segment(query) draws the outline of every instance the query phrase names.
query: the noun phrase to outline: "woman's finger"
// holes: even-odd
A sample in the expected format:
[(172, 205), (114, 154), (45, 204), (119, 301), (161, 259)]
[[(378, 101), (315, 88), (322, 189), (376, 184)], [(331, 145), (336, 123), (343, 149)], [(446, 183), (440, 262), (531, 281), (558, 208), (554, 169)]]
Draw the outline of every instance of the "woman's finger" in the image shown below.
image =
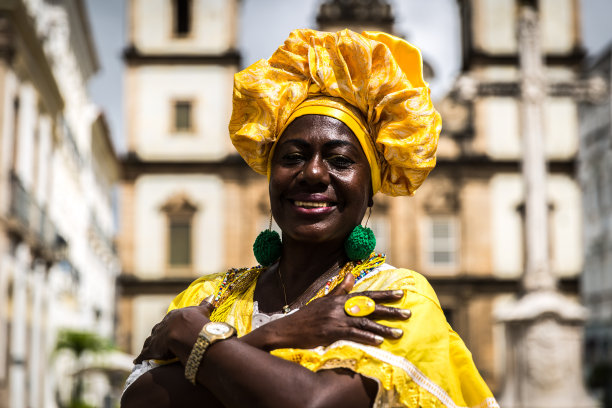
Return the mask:
[(376, 340), (380, 345), (380, 338), (396, 339), (400, 338), (403, 334), (403, 330), (399, 328), (392, 327), (380, 324), (369, 319), (369, 318), (364, 317), (362, 318), (355, 318), (353, 322), (353, 327), (357, 329), (358, 332), (365, 332), (370, 333), (367, 337)]
[(143, 353), (144, 353), (144, 349), (133, 361), (134, 364), (139, 364), (143, 362), (146, 359)]
[(352, 273), (348, 273), (339, 285), (327, 295), (332, 296), (347, 295), (352, 289), (355, 283), (355, 278)]
[(152, 337), (150, 336), (144, 341), (143, 348), (144, 349), (146, 349), (149, 345), (151, 343)]
[(215, 308), (212, 303), (214, 297), (213, 294), (202, 301), (198, 307), (202, 313), (207, 317), (205, 318), (209, 318)]
[(370, 319), (381, 319), (392, 320), (390, 319), (399, 320), (408, 320), (411, 316), (411, 309), (405, 309), (397, 308), (381, 305), (376, 305), (374, 312), (367, 316)]
[(385, 302), (394, 302), (400, 300), (404, 294), (404, 290), (387, 290), (383, 291), (373, 291), (355, 292), (350, 294), (351, 297), (356, 296), (365, 296), (369, 297), (378, 303)]
[(207, 297), (203, 299), (199, 305), (202, 306), (206, 304), (208, 304), (212, 305), (214, 299), (214, 295), (212, 294)]
[(343, 337), (348, 340), (369, 345), (379, 345), (386, 339), (398, 339), (403, 335), (403, 331), (398, 328), (394, 328), (378, 324), (366, 318), (359, 318), (359, 322), (356, 322), (356, 327), (349, 327)]

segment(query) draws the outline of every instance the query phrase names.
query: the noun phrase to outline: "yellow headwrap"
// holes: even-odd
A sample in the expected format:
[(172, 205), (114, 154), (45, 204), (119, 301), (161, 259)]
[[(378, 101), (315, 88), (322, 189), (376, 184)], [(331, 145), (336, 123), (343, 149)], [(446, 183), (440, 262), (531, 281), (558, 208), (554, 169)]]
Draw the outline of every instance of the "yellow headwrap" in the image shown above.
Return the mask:
[(392, 195), (412, 195), (435, 165), (435, 153), (441, 126), (440, 116), (433, 107), (427, 85), (422, 76), (422, 62), (419, 50), (402, 39), (381, 32), (364, 32), (360, 35), (349, 30), (332, 33), (296, 29), (269, 60), (261, 60), (235, 75), (232, 115), (229, 126), (231, 141), (248, 164), (260, 174), (268, 173), (274, 147), (283, 131), (294, 118), (307, 114), (321, 114), (338, 118), (351, 129), (359, 141), (370, 163), (373, 190)]

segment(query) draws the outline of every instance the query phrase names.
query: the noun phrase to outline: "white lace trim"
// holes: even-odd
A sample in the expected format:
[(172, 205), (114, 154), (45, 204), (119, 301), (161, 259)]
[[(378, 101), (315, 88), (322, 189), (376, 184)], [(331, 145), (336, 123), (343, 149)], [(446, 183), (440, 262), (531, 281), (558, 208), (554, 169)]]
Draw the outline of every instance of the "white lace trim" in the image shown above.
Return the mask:
[(127, 379), (124, 387), (123, 392), (142, 375), (152, 369), (157, 367), (161, 365), (153, 360), (146, 360), (139, 364), (135, 364), (133, 368), (131, 373)]
[[(365, 345), (349, 341), (342, 340), (334, 343), (326, 347), (318, 347), (312, 350), (322, 355), (329, 349), (349, 346), (360, 350), (381, 361), (399, 368), (406, 372), (411, 379), (417, 384), (439, 399), (447, 408), (468, 408), (458, 406), (446, 392), (437, 384), (424, 375), (414, 364), (402, 357), (393, 354), (379, 348)], [(481, 404), (469, 408), (500, 408), (497, 401), (491, 397), (486, 399)]]
[(300, 309), (293, 309), (286, 314), (282, 313), (278, 313), (268, 314), (261, 312), (259, 312), (258, 304), (257, 300), (253, 302), (252, 326), (252, 330), (256, 329), (270, 322), (284, 317), (294, 313)]

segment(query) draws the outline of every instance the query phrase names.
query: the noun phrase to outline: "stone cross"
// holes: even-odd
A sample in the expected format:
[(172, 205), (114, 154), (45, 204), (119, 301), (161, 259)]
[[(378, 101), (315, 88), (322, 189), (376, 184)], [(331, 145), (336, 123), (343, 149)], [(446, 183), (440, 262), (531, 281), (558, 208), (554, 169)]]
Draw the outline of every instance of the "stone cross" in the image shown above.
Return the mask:
[(549, 265), (546, 181), (547, 168), (544, 149), (543, 108), (547, 92), (543, 59), (540, 44), (538, 15), (534, 0), (522, 0), (519, 11), (518, 36), (520, 72), (521, 129), (523, 148), (522, 170), (525, 189), (525, 220), (526, 258), (523, 285), (525, 293), (512, 303), (497, 311), (497, 318), (505, 324), (506, 340), (506, 363), (504, 387), (500, 405), (505, 408), (588, 408), (598, 406), (587, 394), (582, 383), (581, 346), (585, 309), (574, 301), (560, 294), (556, 289), (556, 279)]
[(525, 187), (525, 234), (526, 246), (525, 272), (523, 278), (523, 286), (526, 291), (543, 290), (555, 290), (556, 280), (549, 267), (548, 241), (548, 208), (546, 195), (546, 162), (544, 149), (543, 106), (546, 95), (546, 86), (543, 59), (540, 44), (537, 13), (535, 8), (523, 5), (520, 9), (518, 32), (519, 60), (521, 83), (521, 127), (523, 150), (522, 170)]

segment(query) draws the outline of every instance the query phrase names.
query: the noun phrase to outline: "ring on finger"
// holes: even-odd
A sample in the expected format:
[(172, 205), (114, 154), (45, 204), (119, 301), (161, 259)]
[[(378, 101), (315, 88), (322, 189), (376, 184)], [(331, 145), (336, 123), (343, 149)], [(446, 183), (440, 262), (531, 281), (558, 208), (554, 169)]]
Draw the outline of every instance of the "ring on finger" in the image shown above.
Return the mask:
[(344, 309), (347, 315), (357, 317), (361, 317), (370, 315), (375, 309), (376, 304), (374, 300), (369, 297), (365, 296), (356, 296), (348, 298), (344, 305)]

